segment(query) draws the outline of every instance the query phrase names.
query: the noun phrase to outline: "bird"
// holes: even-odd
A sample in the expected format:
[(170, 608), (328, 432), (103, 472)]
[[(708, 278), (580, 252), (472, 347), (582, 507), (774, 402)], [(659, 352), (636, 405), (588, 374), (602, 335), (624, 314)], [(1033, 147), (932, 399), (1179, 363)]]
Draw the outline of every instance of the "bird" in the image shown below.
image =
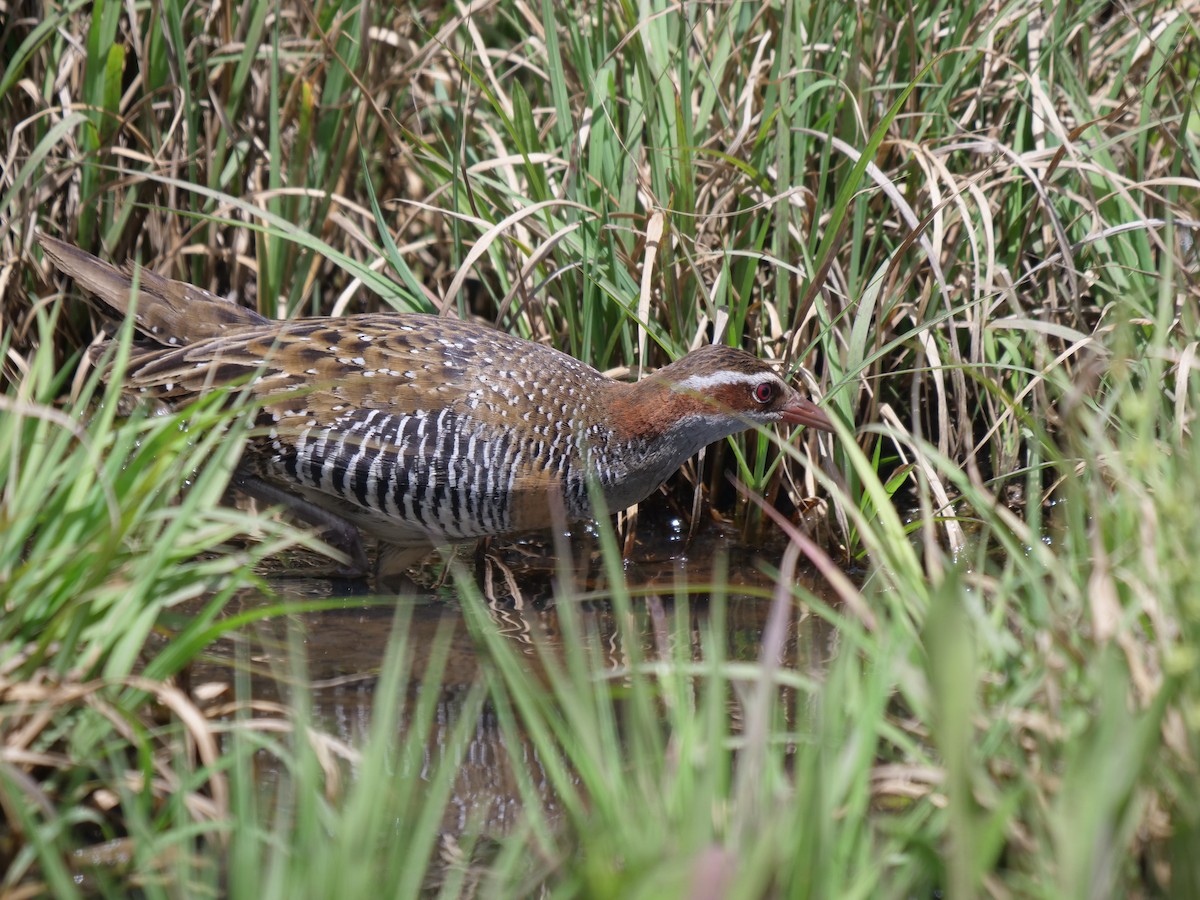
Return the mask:
[(438, 547), (594, 518), (593, 490), (608, 511), (620, 511), (646, 499), (701, 448), (749, 428), (779, 423), (833, 432), (833, 422), (818, 405), (785, 382), (766, 362), (740, 349), (718, 344), (700, 347), (633, 383), (616, 380), (565, 353), (484, 325), (443, 316), (393, 312), (275, 320), (199, 288), (140, 268), (118, 267), (43, 233), (37, 237), (48, 260), (119, 318), (132, 314), (137, 335), (124, 374), (125, 390), (176, 407), (193, 401), (216, 385), (241, 384), (259, 409), (257, 426), (242, 452), (231, 483), (246, 495), (282, 505), (351, 556), (351, 575), (368, 573), (362, 533), (379, 541), (375, 575), (380, 582), (401, 574)]

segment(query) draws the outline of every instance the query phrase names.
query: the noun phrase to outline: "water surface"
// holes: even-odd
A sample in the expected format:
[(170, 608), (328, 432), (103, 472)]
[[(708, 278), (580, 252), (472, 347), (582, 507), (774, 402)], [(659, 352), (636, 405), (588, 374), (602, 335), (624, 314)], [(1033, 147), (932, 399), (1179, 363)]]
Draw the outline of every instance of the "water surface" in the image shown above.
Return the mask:
[[(626, 564), (621, 575), (632, 596), (635, 629), (622, 628), (616, 617), (598, 556), (574, 545), (570, 591), (554, 590), (562, 576), (545, 547), (528, 543), (508, 545), (471, 561), (469, 578), (487, 598), (458, 596), (452, 578), (405, 596), (381, 598), (350, 593), (366, 586), (312, 577), (271, 577), (270, 594), (244, 593), (227, 606), (228, 615), (283, 602), (330, 601), (331, 608), (271, 617), (219, 642), (211, 658), (187, 673), (192, 687), (209, 682), (232, 683), (235, 669), (249, 672), (249, 688), (256, 699), (286, 700), (288, 685), (299, 676), (307, 681), (317, 726), (353, 746), (361, 743), (369, 728), (382, 667), (398, 610), (402, 611), (412, 666), (409, 697), (430, 689), (438, 692), (436, 718), (425, 751), (429, 760), (441, 759), (470, 689), (481, 679), (481, 646), (464, 621), (463, 603), (484, 604), (490, 624), (544, 680), (550, 677), (542, 660), (560, 658), (568, 649), (559, 614), (569, 602), (582, 626), (583, 647), (597, 670), (622, 668), (628, 660), (627, 634), (638, 640), (643, 659), (702, 657), (704, 635), (718, 603), (723, 611), (725, 655), (731, 660), (758, 660), (775, 582), (762, 569), (777, 566), (783, 548), (748, 549), (717, 533), (699, 538), (682, 553), (679, 541), (667, 541), (657, 547), (638, 546), (637, 560)], [(526, 743), (509, 749), (492, 710), (485, 705), (475, 723), (444, 823), (447, 834), (459, 834), (470, 823), (488, 833), (504, 833), (516, 822), (521, 804), (511, 760), (517, 758), (550, 808), (554, 804), (535, 751)], [(784, 657), (788, 667), (817, 676), (834, 651), (835, 633), (799, 603), (790, 604)], [(445, 669), (435, 684), (421, 681), (432, 650), (440, 644), (448, 650)], [(681, 650), (678, 616), (686, 616), (688, 648)], [(710, 585), (719, 577), (727, 586), (714, 600)], [(736, 724), (741, 712), (733, 701), (729, 712)], [(302, 648), (303, 660), (292, 658), (293, 649)]]

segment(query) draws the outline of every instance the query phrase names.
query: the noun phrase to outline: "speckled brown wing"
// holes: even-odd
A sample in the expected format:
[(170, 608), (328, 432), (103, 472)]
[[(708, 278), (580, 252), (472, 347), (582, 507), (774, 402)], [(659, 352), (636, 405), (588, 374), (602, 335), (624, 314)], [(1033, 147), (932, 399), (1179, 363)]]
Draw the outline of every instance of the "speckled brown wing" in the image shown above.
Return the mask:
[(557, 381), (576, 380), (588, 385), (603, 378), (596, 370), (556, 350), (458, 320), (418, 314), (368, 314), (338, 318), (305, 319), (238, 328), (176, 348), (138, 346), (131, 357), (126, 382), (129, 388), (155, 398), (176, 401), (196, 396), (216, 385), (246, 385), (258, 401), (298, 415), (340, 413), (350, 408), (383, 409), (399, 412), (456, 405), (474, 390), (480, 402), (473, 407), (506, 419), (508, 408), (527, 403), (544, 406), (550, 401), (550, 386), (529, 384), (525, 372), (555, 372)]

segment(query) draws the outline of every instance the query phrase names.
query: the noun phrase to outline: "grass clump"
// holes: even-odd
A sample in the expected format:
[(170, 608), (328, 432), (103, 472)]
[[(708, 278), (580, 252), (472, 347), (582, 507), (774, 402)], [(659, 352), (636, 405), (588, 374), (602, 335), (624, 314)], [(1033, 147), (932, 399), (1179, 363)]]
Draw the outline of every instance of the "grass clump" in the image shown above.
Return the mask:
[[(254, 525), (245, 515), (218, 506), (245, 431), (221, 391), (178, 413), (118, 418), (119, 382), (102, 389), (95, 373), (79, 385), (76, 398), (58, 403), (70, 387), (71, 369), (55, 369), (51, 343), (45, 342), (0, 401), (0, 609), (0, 732), (4, 740), (0, 772), (0, 803), (6, 824), (3, 853), (6, 892), (72, 895), (81, 872), (128, 868), (150, 871), (162, 863), (132, 836), (149, 814), (183, 829), (228, 816), (228, 795), (218, 747), (194, 701), (170, 681), (224, 628), (216, 622), (233, 591), (253, 581), (249, 563), (294, 541), (270, 522), (255, 527), (263, 542), (237, 552), (228, 545)], [(172, 609), (196, 598), (208, 598), (200, 613), (176, 630), (169, 644), (152, 638)], [(115, 365), (119, 374), (129, 342), (122, 340)], [(39, 322), (48, 337), (54, 317)]]

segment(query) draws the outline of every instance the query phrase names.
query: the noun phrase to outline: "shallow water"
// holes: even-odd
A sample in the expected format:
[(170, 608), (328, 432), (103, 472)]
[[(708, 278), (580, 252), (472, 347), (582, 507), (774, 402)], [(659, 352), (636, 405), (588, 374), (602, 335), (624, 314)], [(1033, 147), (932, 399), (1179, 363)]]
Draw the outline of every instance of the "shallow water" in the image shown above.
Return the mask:
[[(406, 613), (405, 631), (414, 663), (409, 695), (430, 688), (419, 679), (433, 648), (448, 640), (446, 668), (434, 687), (439, 693), (434, 725), (426, 749), (427, 759), (441, 759), (470, 689), (480, 680), (480, 647), (464, 621), (463, 602), (483, 602), (495, 631), (506, 638), (544, 679), (543, 656), (560, 657), (566, 649), (559, 614), (562, 603), (573, 603), (593, 663), (600, 669), (625, 663), (624, 634), (609, 602), (598, 556), (581, 550), (571, 571), (572, 590), (555, 601), (553, 559), (538, 546), (518, 543), (475, 559), (475, 581), (492, 600), (459, 598), (450, 579), (444, 584), (401, 597), (344, 596), (355, 585), (318, 578), (278, 577), (268, 581), (276, 596), (243, 593), (226, 607), (229, 615), (283, 602), (333, 601), (333, 608), (274, 616), (220, 642), (210, 659), (187, 673), (192, 688), (205, 683), (232, 683), (235, 669), (248, 670), (250, 690), (256, 699), (286, 699), (287, 685), (301, 672), (309, 686), (315, 725), (353, 746), (361, 743), (370, 725), (378, 681), (398, 609)], [(638, 560), (627, 564), (622, 575), (631, 593), (641, 651), (646, 660), (679, 653), (677, 617), (686, 613), (691, 647), (682, 653), (699, 658), (702, 635), (716, 601), (723, 604), (726, 658), (748, 662), (758, 658), (774, 583), (759, 565), (778, 565), (782, 547), (751, 551), (716, 533), (693, 542), (685, 555), (674, 541), (653, 550), (640, 544)], [(469, 824), (487, 834), (500, 834), (512, 827), (521, 808), (510, 758), (518, 758), (548, 805), (552, 803), (535, 751), (524, 743), (511, 754), (492, 712), (485, 706), (475, 725), (443, 824), (446, 834), (460, 834)], [(784, 647), (788, 667), (818, 675), (834, 651), (836, 636), (825, 621), (792, 604)], [(712, 584), (715, 559), (728, 562), (715, 568), (729, 587), (719, 602), (698, 585)], [(295, 647), (303, 647), (303, 661), (291, 658)], [(800, 576), (818, 595), (810, 577)]]

